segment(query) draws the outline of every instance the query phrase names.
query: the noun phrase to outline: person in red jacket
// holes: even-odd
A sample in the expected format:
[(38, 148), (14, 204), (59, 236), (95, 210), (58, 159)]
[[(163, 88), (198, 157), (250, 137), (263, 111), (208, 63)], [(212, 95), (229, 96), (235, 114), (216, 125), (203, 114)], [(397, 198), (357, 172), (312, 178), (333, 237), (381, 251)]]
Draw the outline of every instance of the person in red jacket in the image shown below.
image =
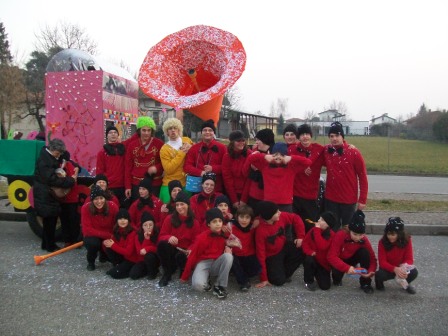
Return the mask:
[(215, 200), (214, 207), (218, 208), (222, 212), (224, 220), (224, 225), (226, 225), (233, 217), (233, 215), (231, 211), (232, 209), (229, 198), (225, 195), (218, 195)]
[(129, 212), (131, 217), (131, 221), (134, 228), (134, 230), (138, 231), (140, 225), (142, 213), (145, 211), (150, 212), (154, 217), (156, 226), (160, 228), (162, 224), (161, 219), (161, 208), (163, 204), (161, 200), (153, 194), (152, 189), (152, 181), (150, 177), (145, 177), (139, 184), (139, 198), (133, 202), (129, 208)]
[(87, 270), (91, 271), (95, 270), (95, 261), (99, 252), (100, 252), (100, 262), (105, 262), (107, 259), (102, 250), (102, 243), (104, 240), (112, 238), (115, 219), (118, 212), (118, 208), (116, 204), (105, 199), (104, 192), (99, 186), (93, 186), (90, 196), (92, 201), (84, 204), (81, 210), (81, 225), (84, 245), (87, 250), (87, 261), (88, 263)]
[(238, 207), (247, 203), (248, 199), (248, 193), (249, 189), (248, 183), (250, 182), (243, 170), (244, 164), (247, 158), (252, 152), (247, 146), (246, 139), (243, 132), (237, 129), (229, 134), (229, 142), (226, 153), (224, 155), (222, 162), (222, 173), (226, 194), (230, 199), (232, 206), (231, 211), (238, 208)]
[(152, 179), (153, 194), (158, 198), (162, 184), (163, 168), (160, 158), (160, 151), (164, 143), (159, 139), (154, 137), (156, 126), (154, 120), (147, 116), (142, 116), (137, 119), (137, 136), (133, 136), (125, 141), (126, 152), (125, 165), (125, 193), (126, 197), (131, 199), (131, 203), (138, 198), (138, 192), (139, 184), (148, 174)]
[(287, 145), (288, 151), (288, 155), (295, 155), (296, 149), (298, 143), (297, 134), (297, 129), (296, 125), (292, 124), (288, 124), (283, 130), (283, 137), (284, 141)]
[(263, 177), (264, 185), (264, 193), (263, 200), (273, 202), (278, 205), (280, 210), (287, 212), (292, 212), (293, 194), (293, 190), (294, 180), (297, 170), (304, 169), (310, 165), (311, 161), (305, 158), (298, 156), (288, 156), (287, 147), (286, 143), (277, 143), (272, 147), (271, 154), (264, 154), (255, 152), (248, 157), (248, 161), (260, 171)]
[(378, 252), (379, 268), (375, 275), (375, 284), (377, 290), (385, 290), (384, 282), (395, 278), (409, 294), (415, 294), (416, 290), (410, 283), (417, 278), (418, 272), (414, 265), (413, 250), (411, 237), (404, 231), (404, 223), (400, 217), (391, 217), (386, 225), (382, 239), (378, 242)]
[(323, 290), (328, 290), (331, 285), (331, 267), (327, 259), (328, 252), (334, 233), (331, 228), (338, 222), (336, 216), (331, 212), (323, 212), (313, 228), (309, 230), (304, 239), (302, 246), (305, 255), (304, 268), (304, 280), (306, 288), (311, 291), (315, 291), (317, 287), (313, 279), (316, 279), (319, 288)]
[(355, 268), (359, 264), (367, 273), (361, 273), (359, 279), (360, 287), (366, 294), (372, 294), (373, 290), (371, 283), (377, 267), (377, 260), (369, 240), (365, 234), (365, 215), (361, 210), (357, 210), (353, 216), (353, 218), (349, 225), (349, 231), (343, 230), (338, 231), (334, 237), (330, 246), (327, 257), (328, 261), (332, 267), (333, 279), (333, 284), (341, 287), (344, 274), (354, 275), (358, 275)]
[[(220, 299), (225, 299), (227, 296), (227, 291), (228, 279), (233, 260), (232, 249), (225, 244), (229, 234), (222, 232), (223, 222), (223, 216), (221, 211), (216, 208), (212, 208), (206, 211), (206, 221), (209, 229), (201, 233), (196, 239), (192, 247), (184, 270), (181, 276), (181, 281), (186, 283), (192, 273), (192, 287), (198, 291), (209, 291), (213, 289), (213, 294)], [(209, 277), (217, 277), (212, 288)]]
[(141, 219), (141, 226), (136, 235), (134, 241), (135, 252), (137, 255), (137, 261), (130, 271), (129, 275), (131, 279), (138, 279), (142, 277), (147, 276), (150, 281), (156, 278), (160, 264), (157, 254), (157, 245), (159, 230), (155, 223), (154, 217), (148, 212), (143, 212)]
[(313, 227), (308, 225), (306, 220), (308, 219), (314, 222), (319, 218), (319, 207), (318, 200), (320, 184), (321, 160), (317, 160), (323, 153), (323, 146), (317, 143), (312, 142), (312, 138), (313, 134), (310, 125), (304, 124), (297, 127), (297, 136), (299, 140), (294, 151), (293, 149), (291, 155), (298, 155), (309, 159), (313, 162), (311, 166), (297, 171), (294, 182), (293, 197), (293, 209), (303, 220), (307, 231)]
[(126, 209), (119, 209), (116, 217), (116, 221), (113, 230), (113, 234), (112, 238), (104, 240), (103, 243), (107, 255), (113, 266), (112, 268), (105, 273), (115, 279), (121, 279), (129, 277), (130, 271), (137, 261), (137, 257), (134, 246), (135, 232), (130, 221), (130, 215)]
[(193, 212), (203, 231), (208, 229), (205, 220), (205, 214), (208, 209), (215, 207), (215, 201), (217, 197), (221, 195), (221, 193), (215, 191), (216, 181), (217, 176), (213, 173), (207, 173), (202, 176), (202, 190), (200, 193), (193, 195), (190, 199), (191, 208)]
[(174, 272), (179, 268), (182, 274), (186, 263), (188, 254), (190, 253), (191, 247), (196, 237), (200, 234), (201, 230), (199, 223), (195, 218), (190, 206), (188, 195), (182, 191), (177, 194), (175, 201), (176, 205), (176, 211), (172, 214), (166, 217), (162, 226), (157, 247), (157, 251), (163, 270), (163, 275), (159, 282), (160, 287), (167, 286)]
[(255, 234), (256, 250), (256, 255), (261, 266), (260, 281), (255, 287), (260, 288), (271, 285), (280, 286), (287, 282), (303, 261), (304, 257), (301, 247), (305, 232), (304, 225), (300, 217), (296, 214), (279, 211), (278, 207), (275, 203), (267, 201), (263, 201), (258, 204), (258, 212), (261, 218)]
[(212, 173), (216, 174), (216, 191), (223, 192), (222, 169), (222, 161), (227, 149), (225, 145), (215, 140), (215, 135), (216, 129), (213, 120), (208, 120), (201, 125), (202, 140), (191, 147), (188, 152), (184, 164), (184, 172), (190, 175), (199, 177), (207, 173)]
[(328, 136), (330, 140), (330, 144), (325, 146), (323, 153), (317, 160), (322, 160), (325, 166), (327, 171), (325, 193), (325, 211), (331, 211), (337, 215), (339, 219), (339, 223), (334, 229), (335, 232), (342, 226), (348, 226), (356, 209), (364, 210), (367, 202), (368, 186), (367, 172), (364, 160), (359, 150), (345, 142), (343, 126), (338, 122), (334, 122), (329, 129)]
[(250, 278), (259, 274), (262, 269), (255, 253), (255, 234), (256, 230), (253, 226), (254, 213), (252, 208), (247, 205), (241, 205), (236, 212), (236, 218), (231, 220), (231, 232), (238, 238), (241, 243), (241, 247), (233, 247), (232, 251), (234, 258), (231, 270), (235, 276), (241, 291), (246, 292), (251, 288)]
[[(115, 195), (108, 187), (108, 179), (106, 175), (102, 174), (99, 174), (95, 176), (94, 180), (93, 185), (96, 185), (102, 188), (104, 192), (104, 195), (107, 201), (111, 201), (117, 205), (119, 208), (120, 206), (120, 202), (118, 198)], [(89, 196), (88, 196), (85, 201), (86, 202), (90, 202), (91, 200)]]
[(161, 222), (162, 224), (167, 215), (174, 213), (175, 209), (175, 203), (174, 201), (178, 193), (183, 190), (182, 183), (178, 180), (173, 180), (168, 183), (168, 189), (170, 197), (170, 199), (168, 203), (162, 205), (161, 210)]
[(125, 148), (124, 144), (120, 142), (119, 131), (115, 126), (110, 126), (106, 128), (106, 144), (104, 144), (102, 149), (97, 153), (96, 168), (96, 175), (105, 175), (109, 182), (109, 188), (117, 198), (122, 206), (125, 198), (125, 186), (124, 182), (125, 174)]

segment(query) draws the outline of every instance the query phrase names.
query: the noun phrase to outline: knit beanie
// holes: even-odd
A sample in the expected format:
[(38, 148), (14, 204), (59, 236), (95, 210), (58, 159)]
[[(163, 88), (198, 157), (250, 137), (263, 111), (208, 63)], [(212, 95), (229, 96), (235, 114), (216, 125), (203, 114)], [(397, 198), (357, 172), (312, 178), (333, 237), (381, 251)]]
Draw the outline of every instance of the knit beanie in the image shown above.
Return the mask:
[(276, 142), (272, 148), (271, 152), (272, 154), (279, 153), (282, 155), (287, 155), (288, 153), (288, 149), (287, 144), (282, 142), (278, 142), (277, 144)]
[(365, 214), (360, 210), (356, 210), (354, 214), (351, 222), (349, 225), (349, 230), (359, 234), (364, 234), (365, 232)]
[(288, 132), (293, 132), (297, 137), (297, 127), (293, 124), (289, 124), (284, 128), (283, 132), (283, 136), (285, 136), (285, 133)]
[(216, 208), (219, 204), (224, 203), (226, 203), (230, 209), (231, 207), (231, 206), (229, 198), (225, 195), (220, 195), (216, 197), (214, 205)]
[(142, 187), (148, 190), (150, 194), (151, 192), (152, 194), (152, 178), (148, 177), (145, 177), (144, 179), (140, 181), (139, 186), (140, 187)]
[(300, 135), (305, 134), (310, 134), (311, 138), (313, 134), (312, 133), (311, 127), (307, 124), (303, 124), (299, 126), (297, 130), (297, 137), (300, 137)]
[(223, 222), (224, 218), (222, 212), (217, 208), (212, 208), (206, 211), (206, 223), (208, 224), (213, 220), (217, 218), (220, 218)]
[(216, 182), (216, 174), (211, 172), (207, 172), (209, 173), (205, 173), (202, 177), (202, 181), (201, 184), (202, 184), (207, 180), (211, 180), (215, 182)]
[(229, 135), (229, 141), (235, 141), (243, 139), (245, 139), (244, 133), (243, 132), (239, 130), (234, 130), (236, 131), (232, 131)]
[(110, 126), (106, 128), (106, 138), (108, 134), (108, 133), (113, 130), (114, 130), (118, 133), (119, 133), (118, 129), (114, 126)]
[(99, 196), (105, 197), (105, 193), (103, 189), (100, 187), (96, 185), (94, 185), (91, 190), (90, 197), (92, 202), (96, 197), (101, 197)]
[(118, 221), (120, 219), (127, 219), (129, 221), (131, 220), (130, 215), (128, 211), (129, 210), (123, 209), (125, 208), (120, 208), (116, 216), (116, 221)]
[(99, 174), (95, 176), (94, 181), (95, 186), (97, 182), (100, 181), (105, 181), (107, 185), (108, 184), (108, 180), (106, 175), (102, 174)]
[(177, 195), (174, 201), (175, 202), (180, 202), (185, 203), (189, 205), (190, 203), (189, 197), (188, 196), (184, 191), (180, 191)]
[(206, 121), (201, 125), (201, 131), (205, 128), (207, 127), (213, 129), (213, 130), (216, 134), (216, 129), (214, 123), (215, 122), (211, 119), (210, 119)]
[(404, 224), (403, 220), (399, 217), (391, 217), (389, 218), (384, 231), (385, 233), (390, 232), (396, 232), (403, 231), (404, 229)]
[(156, 126), (154, 121), (151, 117), (147, 116), (140, 116), (142, 117), (138, 117), (136, 127), (137, 125), (137, 129), (139, 129), (145, 126), (149, 127), (150, 128), (154, 131), (156, 130)]
[(278, 207), (275, 203), (268, 201), (262, 201), (258, 203), (257, 207), (257, 211), (260, 216), (266, 221), (271, 219), (278, 211)]
[(148, 221), (153, 221), (151, 222), (155, 223), (155, 220), (152, 214), (146, 211), (144, 211), (141, 216), (141, 224), (142, 224)]
[(331, 229), (337, 225), (338, 220), (336, 216), (333, 212), (329, 211), (325, 211), (327, 212), (324, 212), (320, 215), (322, 218), (327, 224)]
[(272, 130), (265, 128), (267, 129), (263, 129), (257, 132), (255, 138), (259, 140), (265, 144), (271, 146), (275, 143), (275, 136)]
[(330, 127), (328, 132), (328, 136), (330, 136), (330, 134), (338, 134), (342, 136), (344, 139), (344, 133), (342, 124), (338, 122), (333, 122)]
[(173, 180), (168, 183), (169, 195), (171, 195), (171, 191), (172, 192), (174, 188), (178, 187), (178, 188), (182, 189), (182, 185), (180, 181), (176, 180)]

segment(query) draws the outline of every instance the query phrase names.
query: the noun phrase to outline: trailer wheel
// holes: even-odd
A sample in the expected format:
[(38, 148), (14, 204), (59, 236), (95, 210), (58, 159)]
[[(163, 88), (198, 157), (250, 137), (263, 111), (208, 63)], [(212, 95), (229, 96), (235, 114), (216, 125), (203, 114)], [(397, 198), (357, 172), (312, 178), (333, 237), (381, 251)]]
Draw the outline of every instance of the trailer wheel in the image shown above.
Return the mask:
[[(43, 226), (42, 217), (38, 216), (35, 210), (36, 209), (30, 208), (26, 213), (27, 220), (30, 227), (34, 234), (35, 234), (39, 237), (42, 238), (42, 234)], [(60, 241), (62, 237), (62, 233), (60, 220), (58, 219), (57, 225), (56, 228), (56, 241)]]

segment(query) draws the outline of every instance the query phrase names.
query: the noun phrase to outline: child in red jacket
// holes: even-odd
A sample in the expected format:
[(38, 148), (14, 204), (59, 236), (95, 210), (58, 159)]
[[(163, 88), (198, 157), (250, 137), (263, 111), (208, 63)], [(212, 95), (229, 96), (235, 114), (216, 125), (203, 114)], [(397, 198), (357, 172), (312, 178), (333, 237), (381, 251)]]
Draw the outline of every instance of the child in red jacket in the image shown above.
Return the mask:
[(390, 280), (395, 278), (409, 294), (416, 294), (416, 289), (409, 284), (416, 279), (418, 272), (414, 265), (412, 242), (411, 238), (404, 230), (404, 223), (400, 217), (391, 217), (386, 225), (383, 237), (378, 244), (378, 250), (379, 268), (375, 275), (375, 284), (377, 290), (384, 290), (384, 281)]
[(361, 289), (368, 294), (372, 294), (373, 290), (371, 283), (377, 267), (377, 260), (369, 240), (365, 234), (365, 215), (361, 210), (357, 210), (353, 216), (352, 220), (349, 225), (349, 233), (345, 230), (341, 230), (337, 232), (332, 241), (328, 254), (328, 260), (332, 267), (333, 277), (333, 284), (341, 287), (344, 274), (358, 275), (355, 268), (359, 263), (361, 268), (365, 269), (366, 273), (360, 275), (359, 281)]
[(331, 280), (330, 275), (331, 271), (331, 267), (327, 259), (327, 255), (333, 236), (335, 235), (332, 229), (337, 223), (337, 219), (334, 213), (330, 212), (323, 212), (315, 225), (306, 235), (302, 245), (303, 251), (305, 255), (304, 270), (304, 280), (306, 288), (311, 291), (315, 291), (317, 287), (314, 278), (316, 278), (318, 286), (323, 290), (328, 290), (331, 285)]
[(137, 261), (130, 271), (130, 279), (137, 279), (147, 275), (149, 280), (152, 280), (156, 278), (160, 264), (157, 254), (157, 243), (159, 230), (155, 223), (154, 217), (148, 212), (143, 212), (141, 219), (141, 227), (135, 236), (134, 243), (135, 252), (137, 256)]
[(126, 209), (120, 209), (116, 217), (116, 222), (113, 231), (113, 238), (104, 240), (103, 244), (106, 249), (106, 254), (113, 265), (113, 267), (106, 273), (115, 279), (120, 279), (129, 277), (130, 270), (138, 260), (135, 252), (134, 245), (135, 231), (134, 231), (130, 221), (130, 215)]
[(241, 205), (236, 212), (236, 218), (231, 221), (232, 233), (238, 238), (241, 243), (241, 247), (233, 247), (232, 250), (234, 258), (231, 270), (235, 276), (242, 292), (247, 292), (251, 286), (249, 279), (260, 273), (261, 267), (255, 253), (255, 229), (252, 222), (254, 215), (252, 208), (247, 205)]
[(215, 207), (206, 211), (206, 220), (209, 230), (202, 232), (196, 239), (187, 260), (186, 266), (181, 276), (181, 281), (186, 282), (194, 269), (192, 277), (192, 286), (195, 290), (202, 291), (210, 291), (212, 288), (209, 276), (217, 277), (213, 287), (213, 294), (220, 299), (225, 299), (227, 296), (227, 291), (228, 279), (233, 260), (232, 249), (226, 245), (227, 235), (222, 231), (223, 223), (223, 216), (221, 211)]

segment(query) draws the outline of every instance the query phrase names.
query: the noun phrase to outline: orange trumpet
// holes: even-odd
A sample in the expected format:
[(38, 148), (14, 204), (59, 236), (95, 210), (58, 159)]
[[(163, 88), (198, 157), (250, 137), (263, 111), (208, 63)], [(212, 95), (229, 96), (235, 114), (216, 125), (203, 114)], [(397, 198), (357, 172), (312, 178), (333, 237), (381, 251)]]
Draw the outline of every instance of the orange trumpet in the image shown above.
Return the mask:
[(34, 256), (34, 260), (36, 265), (39, 265), (42, 261), (46, 259), (63, 253), (82, 246), (83, 244), (82, 240), (81, 242), (79, 242), (69, 246), (56, 251), (45, 255), (38, 256)]

